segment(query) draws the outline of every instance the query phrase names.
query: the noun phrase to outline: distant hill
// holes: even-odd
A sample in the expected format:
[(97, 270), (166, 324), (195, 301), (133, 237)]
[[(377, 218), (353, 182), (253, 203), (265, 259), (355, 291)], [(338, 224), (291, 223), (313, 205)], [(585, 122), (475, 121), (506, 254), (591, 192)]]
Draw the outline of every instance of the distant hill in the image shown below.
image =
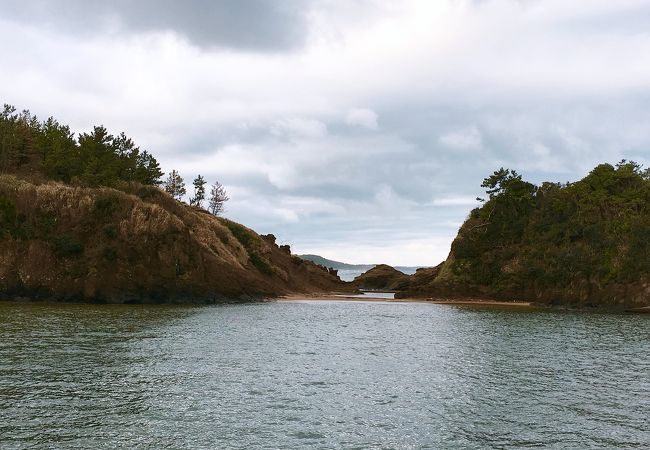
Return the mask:
[(304, 255), (297, 255), (303, 259), (329, 268), (333, 268), (339, 270), (360, 270), (364, 271), (373, 268), (376, 264), (350, 264), (333, 260), (328, 259), (318, 255), (308, 254)]
[[(333, 268), (339, 270), (352, 270), (362, 272), (367, 271), (379, 265), (380, 264), (350, 264), (338, 261), (328, 259), (318, 255), (307, 254), (305, 255), (297, 255), (301, 258), (329, 268)], [(413, 274), (420, 266), (395, 266), (396, 269), (407, 274)]]

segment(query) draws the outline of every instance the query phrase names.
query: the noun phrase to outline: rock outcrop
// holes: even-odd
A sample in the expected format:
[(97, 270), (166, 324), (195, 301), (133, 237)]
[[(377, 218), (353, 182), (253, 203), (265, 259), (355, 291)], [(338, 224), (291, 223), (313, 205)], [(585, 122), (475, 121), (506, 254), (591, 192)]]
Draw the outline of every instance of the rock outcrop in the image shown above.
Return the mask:
[(514, 171), (500, 169), (482, 182), (489, 196), (480, 208), (474, 209), (460, 229), (446, 261), (436, 269), (416, 274), (399, 295), (403, 297), (456, 298), (472, 297), (499, 300), (521, 300), (554, 306), (609, 309), (632, 309), (650, 306), (650, 172), (633, 162), (623, 161), (617, 165), (601, 164), (579, 181), (564, 184), (544, 183), (539, 186), (526, 182)]
[(391, 291), (405, 289), (409, 283), (409, 276), (386, 264), (380, 264), (357, 277), (352, 281), (352, 285), (360, 289), (371, 290), (386, 290)]

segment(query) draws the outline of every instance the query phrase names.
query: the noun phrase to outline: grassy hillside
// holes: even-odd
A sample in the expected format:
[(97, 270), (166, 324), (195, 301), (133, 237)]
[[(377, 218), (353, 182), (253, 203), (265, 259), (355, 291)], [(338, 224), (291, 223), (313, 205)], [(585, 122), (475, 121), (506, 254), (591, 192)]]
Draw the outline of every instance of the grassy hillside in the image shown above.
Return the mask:
[(650, 172), (631, 162), (623, 161), (617, 165), (601, 164), (581, 181), (565, 184), (547, 183), (537, 186), (525, 181), (514, 171), (502, 169), (483, 181), (488, 195), (482, 207), (473, 210), (454, 240), (449, 257), (441, 267), (430, 271), (428, 279), (424, 271), (405, 295), (480, 296), (504, 299), (526, 299), (552, 304), (570, 304), (584, 306), (636, 306), (650, 304)]
[(102, 126), (93, 127), (93, 131), (75, 136), (68, 127), (51, 118), (41, 122), (27, 111), (19, 112), (6, 104), (0, 116), (0, 297), (77, 301), (116, 302), (210, 302), (271, 296), (289, 292), (309, 292), (339, 288), (343, 284), (327, 271), (290, 254), (288, 246), (278, 247), (272, 235), (262, 236), (237, 223), (211, 215), (206, 211), (177, 201), (157, 187), (162, 173), (154, 157), (123, 134), (112, 135)]
[(35, 184), (11, 175), (1, 175), (0, 180), (0, 294), (5, 298), (26, 297), (36, 299), (109, 302), (208, 302), (276, 295), (291, 292), (308, 292), (337, 289), (342, 283), (326, 271), (291, 254), (288, 248), (278, 248), (272, 235), (261, 236), (241, 225), (178, 202), (156, 187), (133, 184), (130, 191), (102, 188), (74, 187), (54, 182)]

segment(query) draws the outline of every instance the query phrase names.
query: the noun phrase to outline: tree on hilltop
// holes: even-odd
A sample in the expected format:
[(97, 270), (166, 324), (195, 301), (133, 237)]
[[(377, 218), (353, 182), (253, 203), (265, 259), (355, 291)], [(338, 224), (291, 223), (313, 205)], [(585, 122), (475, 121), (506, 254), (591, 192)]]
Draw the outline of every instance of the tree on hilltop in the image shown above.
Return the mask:
[(194, 190), (194, 196), (190, 200), (190, 205), (200, 207), (204, 206), (202, 204), (205, 199), (205, 186), (207, 183), (200, 173), (193, 182)]
[(176, 170), (172, 170), (167, 179), (164, 183), (164, 190), (177, 200), (181, 200), (182, 197), (186, 194), (186, 190), (183, 178), (180, 175)]
[(208, 211), (214, 215), (218, 215), (224, 212), (225, 208), (224, 206), (225, 202), (229, 200), (229, 198), (225, 189), (222, 184), (217, 181), (212, 185), (210, 193)]
[(61, 124), (51, 117), (44, 121), (40, 121), (27, 110), (18, 113), (15, 107), (7, 104), (0, 112), (0, 170), (4, 172), (17, 173), (40, 173), (51, 179), (58, 180), (68, 183), (73, 182), (88, 186), (103, 186), (118, 187), (124, 182), (134, 182), (149, 185), (158, 185), (163, 174), (155, 158), (146, 151), (141, 151), (134, 142), (123, 133), (116, 136), (111, 134), (102, 126), (95, 126), (91, 131), (80, 134), (77, 139), (68, 126)]

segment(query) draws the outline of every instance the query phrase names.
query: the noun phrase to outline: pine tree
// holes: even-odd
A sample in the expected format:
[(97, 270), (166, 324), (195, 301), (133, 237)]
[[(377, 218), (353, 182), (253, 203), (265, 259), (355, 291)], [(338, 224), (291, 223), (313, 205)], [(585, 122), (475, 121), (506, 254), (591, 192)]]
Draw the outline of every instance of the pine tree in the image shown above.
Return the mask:
[(194, 197), (190, 199), (190, 205), (196, 206), (198, 207), (202, 207), (202, 203), (205, 199), (205, 185), (207, 184), (204, 178), (199, 174), (193, 182), (194, 190)]
[(123, 133), (116, 136), (110, 134), (104, 126), (97, 126), (87, 133), (82, 133), (77, 139), (67, 126), (63, 125), (51, 117), (41, 122), (27, 110), (20, 113), (13, 106), (5, 105), (0, 111), (0, 171), (10, 172), (15, 171), (35, 173), (41, 173), (52, 179), (61, 180), (68, 183), (74, 180), (90, 186), (107, 186), (118, 187), (121, 183), (134, 181), (149, 185), (159, 185), (163, 174), (156, 159), (146, 151), (141, 151), (130, 138)]
[(186, 190), (183, 178), (180, 175), (176, 170), (172, 170), (164, 184), (164, 190), (177, 200), (181, 200), (182, 197), (186, 194)]
[(214, 215), (218, 215), (224, 212), (224, 203), (229, 200), (229, 198), (225, 189), (222, 184), (217, 181), (211, 187), (208, 210)]
[(161, 170), (158, 162), (152, 155), (145, 150), (137, 155), (136, 172), (135, 179), (144, 184), (153, 185), (157, 185), (161, 184), (160, 178), (165, 174)]

